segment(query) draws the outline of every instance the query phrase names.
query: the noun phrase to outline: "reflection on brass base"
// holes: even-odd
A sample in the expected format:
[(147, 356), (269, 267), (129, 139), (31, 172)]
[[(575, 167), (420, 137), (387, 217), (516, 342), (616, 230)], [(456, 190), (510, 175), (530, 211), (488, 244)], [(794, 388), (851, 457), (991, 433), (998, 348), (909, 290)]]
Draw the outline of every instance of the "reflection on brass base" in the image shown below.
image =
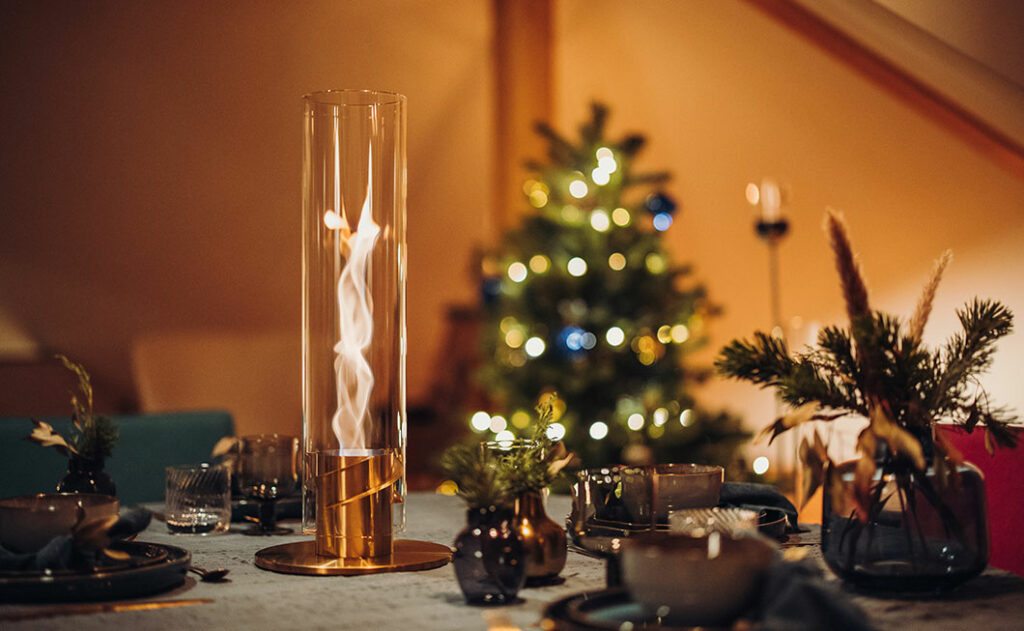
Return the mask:
[(353, 575), (423, 570), (440, 567), (450, 562), (452, 557), (451, 549), (441, 544), (414, 540), (395, 540), (393, 553), (387, 562), (379, 562), (356, 558), (332, 558), (317, 555), (315, 540), (308, 540), (269, 547), (256, 552), (255, 565), (263, 569), (290, 574), (315, 575)]

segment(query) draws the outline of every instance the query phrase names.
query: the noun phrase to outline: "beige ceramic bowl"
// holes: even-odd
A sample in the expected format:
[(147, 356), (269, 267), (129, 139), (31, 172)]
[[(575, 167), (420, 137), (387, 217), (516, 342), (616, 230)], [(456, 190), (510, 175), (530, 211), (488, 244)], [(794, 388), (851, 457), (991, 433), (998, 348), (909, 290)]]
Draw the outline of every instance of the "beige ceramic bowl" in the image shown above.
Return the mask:
[(622, 579), (634, 600), (672, 624), (683, 626), (728, 625), (752, 605), (775, 554), (775, 545), (757, 535), (733, 537), (718, 532), (701, 538), (667, 532), (652, 532), (624, 539), (621, 560)]
[(69, 533), (80, 522), (118, 514), (119, 504), (116, 497), (96, 494), (42, 494), (13, 497), (0, 500), (0, 545), (13, 552), (31, 553), (39, 550), (55, 537)]

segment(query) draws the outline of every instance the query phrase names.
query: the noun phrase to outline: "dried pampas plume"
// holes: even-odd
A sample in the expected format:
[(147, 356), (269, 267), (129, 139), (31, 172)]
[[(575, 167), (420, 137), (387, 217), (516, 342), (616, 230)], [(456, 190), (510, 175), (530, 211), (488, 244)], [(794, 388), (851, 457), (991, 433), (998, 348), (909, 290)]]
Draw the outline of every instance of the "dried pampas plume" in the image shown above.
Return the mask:
[(924, 329), (930, 315), (935, 295), (945, 269), (952, 260), (952, 250), (946, 250), (934, 264), (930, 278), (924, 289), (909, 323), (909, 339), (918, 344), (921, 340)]
[(840, 279), (848, 315), (852, 326), (857, 318), (870, 315), (866, 286), (860, 273), (859, 267), (853, 253), (842, 214), (830, 207), (826, 212), (824, 227), (834, 254), (836, 266)]

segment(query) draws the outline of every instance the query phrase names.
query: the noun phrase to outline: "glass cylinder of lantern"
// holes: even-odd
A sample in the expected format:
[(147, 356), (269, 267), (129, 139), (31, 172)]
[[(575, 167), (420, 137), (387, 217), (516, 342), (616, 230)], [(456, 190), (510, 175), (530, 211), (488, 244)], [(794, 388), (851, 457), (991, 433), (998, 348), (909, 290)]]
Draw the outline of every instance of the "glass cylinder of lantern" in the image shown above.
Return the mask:
[(393, 550), (393, 535), (404, 528), (406, 296), (406, 98), (396, 93), (344, 90), (313, 93), (305, 96), (303, 179), (303, 446), (305, 475), (303, 485), (303, 532), (316, 534), (316, 555), (337, 558), (356, 558), (387, 562)]

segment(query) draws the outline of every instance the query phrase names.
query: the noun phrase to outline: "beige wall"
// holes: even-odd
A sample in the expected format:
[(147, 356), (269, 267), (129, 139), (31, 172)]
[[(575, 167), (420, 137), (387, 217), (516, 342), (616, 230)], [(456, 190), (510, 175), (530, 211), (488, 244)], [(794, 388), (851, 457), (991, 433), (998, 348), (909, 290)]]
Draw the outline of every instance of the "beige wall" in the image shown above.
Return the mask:
[[(424, 398), (443, 334), (443, 305), (475, 300), (475, 288), (466, 278), (473, 245), (489, 234), (492, 120), (490, 3), (474, 0), (261, 1), (223, 2), (7, 2), (0, 6), (0, 153), (0, 309), (42, 346), (63, 351), (87, 363), (102, 388), (118, 391), (115, 400), (134, 397), (129, 353), (134, 339), (184, 331), (245, 333), (262, 338), (292, 332), (294, 347), (266, 363), (288, 376), (299, 372), (301, 96), (311, 90), (348, 87), (389, 89), (407, 94), (409, 103), (409, 398)], [(300, 396), (292, 378), (282, 381), (277, 420), (240, 418), (241, 430), (297, 428)]]
[[(785, 317), (830, 324), (842, 316), (841, 298), (820, 224), (826, 205), (845, 210), (877, 308), (908, 313), (934, 260), (947, 247), (956, 252), (926, 337), (943, 340), (954, 328), (953, 310), (975, 294), (1002, 299), (1024, 317), (1024, 182), (999, 169), (951, 135), (743, 2), (562, 0), (556, 19), (556, 108), (561, 128), (574, 128), (592, 97), (611, 104), (613, 131), (638, 130), (650, 137), (644, 165), (671, 169), (676, 174), (670, 189), (682, 203), (682, 211), (667, 236), (679, 259), (691, 260), (726, 314), (713, 324), (712, 347), (704, 358), (732, 338), (770, 327), (766, 247), (753, 234), (754, 213), (744, 200), (744, 184), (767, 175), (777, 177), (791, 188), (791, 235), (781, 248), (782, 307)], [(1024, 369), (1024, 343), (1019, 333), (1003, 342), (988, 386), (998, 401), (1024, 411), (1024, 396), (1017, 382)], [(714, 381), (701, 394), (707, 403), (739, 409), (755, 427), (764, 424), (774, 412), (771, 398), (747, 385)], [(795, 336), (806, 335), (806, 324)]]
[[(294, 343), (253, 377), (263, 392), (276, 380), (265, 371), (281, 371), (279, 403), (246, 413), (239, 430), (298, 429), (300, 96), (324, 87), (376, 87), (402, 91), (409, 96), (410, 402), (427, 398), (444, 331), (444, 305), (476, 301), (477, 285), (467, 270), (473, 246), (491, 238), (493, 112), (490, 3), (481, 0), (320, 2), (10, 2), (0, 5), (0, 157), (0, 309), (13, 330), (86, 361), (112, 401), (135, 396), (130, 355), (135, 339), (151, 340), (151, 348), (226, 331), (230, 354), (210, 342), (197, 350), (249, 359), (236, 345), (240, 334), (273, 341), (294, 332)], [(769, 322), (765, 247), (753, 235), (754, 214), (742, 198), (746, 182), (771, 174), (791, 187), (793, 232), (782, 248), (782, 307), (786, 316), (831, 323), (841, 312), (840, 298), (819, 226), (826, 205), (846, 210), (878, 306), (906, 312), (934, 258), (947, 246), (957, 253), (927, 336), (938, 340), (953, 330), (952, 309), (974, 294), (1000, 297), (1024, 315), (1024, 184), (781, 26), (741, 2), (562, 0), (556, 6), (554, 83), (556, 124), (575, 129), (592, 97), (612, 105), (612, 131), (638, 130), (650, 136), (645, 165), (675, 171), (671, 190), (684, 205), (668, 237), (679, 258), (691, 260), (726, 314), (714, 324), (712, 349)], [(1024, 410), (1024, 394), (1018, 386), (1024, 346), (1018, 333), (1003, 344), (989, 386), (998, 400)], [(744, 385), (714, 382), (700, 394), (710, 403), (736, 408), (757, 426), (771, 416), (771, 398)], [(222, 364), (199, 363), (197, 370), (228, 371)], [(212, 380), (189, 375), (199, 386)]]

